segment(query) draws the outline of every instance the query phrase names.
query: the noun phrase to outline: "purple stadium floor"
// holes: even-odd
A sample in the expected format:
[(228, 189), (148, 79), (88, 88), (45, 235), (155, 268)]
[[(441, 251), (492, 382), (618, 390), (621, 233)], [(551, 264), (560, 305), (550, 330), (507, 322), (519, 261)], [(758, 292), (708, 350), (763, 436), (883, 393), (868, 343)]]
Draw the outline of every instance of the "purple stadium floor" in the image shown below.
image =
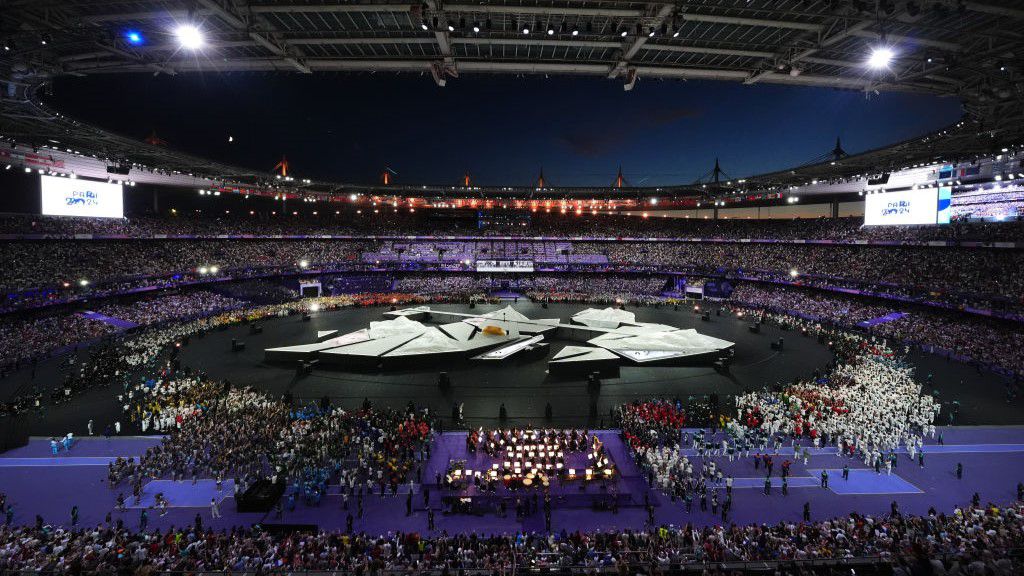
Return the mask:
[[(861, 461), (839, 457), (832, 448), (813, 451), (807, 466), (797, 461), (791, 469), (788, 497), (781, 494), (777, 466), (771, 495), (763, 495), (763, 470), (755, 470), (750, 459), (715, 459), (735, 480), (731, 523), (757, 523), (800, 520), (804, 503), (809, 501), (814, 519), (832, 518), (854, 512), (885, 515), (895, 500), (903, 512), (925, 514), (930, 506), (944, 512), (968, 504), (976, 491), (984, 501), (1003, 503), (1015, 499), (1017, 481), (1024, 481), (1024, 427), (960, 427), (942, 429), (945, 444), (938, 447), (932, 439), (926, 444), (924, 468), (903, 454), (891, 476), (866, 469)], [(106, 462), (113, 457), (138, 455), (160, 440), (154, 437), (82, 438), (67, 452), (52, 458), (48, 438), (34, 438), (29, 445), (0, 455), (0, 488), (14, 507), (14, 523), (28, 524), (39, 514), (47, 523), (68, 525), (72, 505), (79, 505), (82, 526), (101, 523), (108, 513), (133, 527), (139, 523), (140, 507), (150, 506), (156, 492), (167, 494), (171, 507), (163, 518), (154, 509), (149, 512), (151, 528), (190, 524), (199, 513), (207, 526), (222, 527), (260, 523), (316, 524), (325, 529), (344, 528), (346, 515), (336, 484), (318, 507), (298, 503), (294, 511), (286, 510), (280, 520), (272, 514), (235, 512), (231, 481), (218, 491), (210, 480), (192, 483), (154, 480), (145, 485), (142, 503), (121, 513), (112, 510), (118, 491), (127, 491), (126, 485), (114, 491), (106, 486)], [(643, 528), (647, 516), (642, 506), (645, 493), (655, 505), (657, 523), (707, 525), (721, 523), (721, 518), (700, 510), (695, 501), (692, 513), (656, 490), (650, 490), (615, 432), (598, 432), (623, 477), (618, 484), (635, 505), (623, 505), (617, 514), (576, 506), (560, 506), (556, 496), (551, 521), (554, 530)], [(436, 437), (430, 459), (423, 465), (424, 486), (414, 486), (414, 510), (410, 518), (405, 516), (405, 486), (398, 497), (367, 496), (364, 500), (364, 516), (355, 520), (354, 529), (374, 534), (398, 530), (428, 532), (422, 491), (428, 488), (431, 507), (440, 510), (442, 494), (432, 485), (436, 472), (445, 470), (450, 459), (471, 459), (465, 448), (465, 433), (452, 432)], [(511, 533), (544, 529), (541, 512), (517, 521), (510, 505), (509, 515), (455, 516), (436, 515), (436, 532)], [(222, 519), (210, 519), (209, 499), (220, 500)], [(830, 469), (830, 488), (820, 488), (820, 469)], [(851, 479), (843, 481), (840, 471), (846, 462), (851, 466)], [(958, 481), (954, 473), (957, 462), (964, 465), (964, 478)], [(780, 462), (788, 455), (785, 447), (775, 461)], [(355, 502), (350, 498), (349, 507), (355, 514)]]

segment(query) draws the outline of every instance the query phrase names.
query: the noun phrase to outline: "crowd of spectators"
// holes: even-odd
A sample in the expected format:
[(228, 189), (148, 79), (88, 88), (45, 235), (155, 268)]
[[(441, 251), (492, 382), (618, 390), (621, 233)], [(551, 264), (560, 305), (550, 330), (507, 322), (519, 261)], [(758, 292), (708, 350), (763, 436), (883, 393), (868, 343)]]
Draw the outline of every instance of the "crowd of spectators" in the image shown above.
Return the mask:
[[(192, 526), (161, 532), (134, 531), (118, 524), (69, 529), (45, 525), (0, 527), (0, 569), (23, 569), (59, 572), (124, 571), (145, 566), (162, 570), (346, 570), (370, 573), (379, 570), (511, 573), (514, 566), (556, 569), (575, 565), (592, 571), (666, 570), (687, 564), (738, 561), (779, 561), (876, 557), (906, 574), (916, 574), (922, 567), (954, 573), (1014, 574), (1010, 552), (1024, 544), (1024, 516), (1019, 502), (1005, 508), (992, 504), (958, 508), (949, 514), (871, 516), (858, 514), (817, 522), (691, 527), (660, 526), (649, 530), (539, 534), (426, 536), (404, 530), (382, 535), (357, 534), (348, 529), (273, 535), (254, 527), (218, 531)], [(320, 404), (299, 409), (255, 390), (212, 380), (177, 364), (174, 342), (222, 324), (305, 310), (314, 301), (326, 307), (351, 304), (356, 298), (336, 297), (238, 310), (180, 324), (159, 326), (117, 341), (81, 365), (71, 364), (78, 378), (120, 380), (126, 421), (169, 436), (137, 460), (118, 460), (108, 468), (112, 489), (138, 494), (144, 478), (234, 478), (239, 490), (262, 478), (286, 484), (289, 496), (316, 500), (325, 493), (328, 482), (339, 483), (347, 495), (393, 491), (414, 474), (427, 455), (431, 433), (429, 413), (411, 407), (403, 411), (375, 409), (367, 403), (359, 410), (347, 411)], [(766, 437), (780, 434), (838, 446), (868, 460), (903, 445), (918, 446), (922, 436), (931, 433), (938, 406), (922, 392), (893, 350), (867, 336), (831, 333), (839, 363), (823, 377), (794, 383), (781, 390), (739, 395), (736, 416), (728, 427), (736, 437), (759, 430)], [(689, 418), (679, 402), (653, 401), (626, 405), (619, 417), (634, 449), (674, 446)], [(385, 293), (361, 296), (371, 303), (385, 303), (399, 297)], [(750, 302), (761, 297), (743, 286), (737, 294)], [(790, 301), (784, 297), (766, 309)]]
[[(9, 272), (0, 279), (0, 291), (7, 293), (0, 309), (9, 311), (122, 293), (131, 289), (171, 286), (229, 278), (240, 279), (326, 271), (345, 271), (362, 280), (353, 287), (345, 280), (335, 281), (340, 292), (380, 290), (382, 286), (372, 287), (373, 269), (388, 272), (474, 272), (476, 260), (492, 258), (529, 258), (537, 270), (548, 272), (679, 272), (691, 275), (723, 275), (735, 278), (753, 278), (825, 288), (852, 289), (879, 296), (933, 304), (943, 307), (989, 310), (1008, 317), (1024, 317), (1024, 279), (1014, 271), (1024, 266), (1024, 252), (1008, 248), (834, 245), (740, 242), (682, 242), (494, 241), (402, 242), (399, 249), (394, 241), (300, 239), (284, 240), (207, 240), (73, 241), (5, 241), (0, 263)], [(457, 275), (460, 291), (470, 291), (473, 282)], [(383, 254), (397, 254), (401, 259), (386, 259)]]
[(636, 276), (609, 274), (566, 274), (564, 275), (537, 275), (530, 278), (526, 288), (526, 295), (534, 301), (551, 302), (635, 303), (650, 303), (663, 301), (662, 295), (667, 281), (666, 277), (658, 275), (646, 275)]
[[(825, 521), (698, 527), (661, 526), (643, 530), (501, 535), (447, 534), (432, 537), (397, 529), (390, 534), (368, 535), (333, 530), (274, 534), (256, 527), (221, 530), (189, 526), (160, 531), (135, 531), (113, 524), (71, 530), (47, 525), (0, 527), (0, 569), (44, 571), (52, 573), (124, 573), (143, 568), (171, 572), (192, 571), (265, 572), (323, 570), (357, 573), (513, 574), (517, 567), (554, 571), (575, 566), (589, 573), (658, 573), (696, 564), (705, 565), (705, 573), (716, 574), (715, 563), (738, 561), (779, 562), (779, 570), (813, 574), (816, 569), (793, 563), (805, 560), (851, 560), (870, 557), (885, 567), (881, 570), (902, 576), (929, 574), (1011, 576), (1018, 568), (1012, 555), (1024, 542), (1024, 510), (1019, 502), (1004, 507), (990, 504), (957, 508), (950, 513), (870, 515), (854, 514)], [(840, 564), (825, 569), (825, 573), (842, 568)]]
[[(15, 394), (0, 406), (0, 414), (23, 412), (41, 408), (48, 404), (67, 401), (88, 390), (113, 385), (123, 388), (126, 395), (141, 375), (158, 373), (161, 353), (184, 338), (198, 336), (217, 327), (304, 312), (314, 309), (330, 310), (353, 305), (384, 305), (422, 302), (418, 297), (402, 294), (376, 293), (367, 294), (319, 297), (270, 305), (254, 304), (201, 317), (195, 309), (178, 309), (184, 314), (180, 321), (163, 321), (157, 324), (142, 326), (124, 333), (103, 332), (106, 336), (90, 347), (87, 354), (80, 356), (78, 348), (71, 348), (62, 355), (58, 367), (58, 382), (40, 382), (35, 378), (34, 363), (55, 351), (52, 334), (46, 331), (52, 326), (46, 319), (39, 324), (13, 321), (25, 341), (38, 343), (36, 348), (13, 348), (22, 352), (21, 356), (5, 356), (5, 362), (0, 367), (4, 375), (19, 368), (32, 368), (31, 388)], [(113, 327), (105, 322), (88, 320), (90, 327), (94, 324), (109, 330)], [(15, 328), (4, 328), (13, 347)], [(69, 332), (68, 340), (88, 333)], [(52, 386), (49, 398), (44, 394), (46, 386)], [(82, 318), (73, 313), (72, 318)]]
[(196, 290), (174, 294), (163, 294), (158, 296), (143, 298), (127, 304), (115, 303), (104, 303), (94, 308), (94, 311), (107, 316), (130, 322), (137, 325), (145, 325), (214, 314), (247, 306), (249, 302), (225, 296), (207, 290)]
[(20, 314), (0, 316), (0, 347), (3, 351), (0, 362), (0, 377), (27, 364), (35, 362), (44, 355), (56, 349), (75, 346), (114, 333), (117, 329), (109, 324), (88, 319), (80, 314), (59, 312), (39, 315), (24, 315)]
[[(518, 219), (504, 223), (499, 219), (490, 219), (488, 226), (480, 227), (474, 211), (463, 218), (431, 219), (429, 211), (412, 214), (385, 210), (376, 214), (366, 209), (359, 213), (346, 209), (337, 211), (316, 210), (317, 215), (261, 212), (251, 215), (211, 215), (135, 216), (123, 219), (65, 218), (16, 214), (0, 215), (0, 235), (25, 235), (68, 238), (83, 234), (120, 237), (189, 236), (213, 238), (224, 235), (267, 237), (276, 236), (361, 236), (542, 236), (555, 238), (598, 237), (765, 239), (789, 240), (804, 239), (850, 242), (866, 240), (885, 241), (1014, 241), (1021, 237), (1021, 223), (956, 221), (949, 226), (863, 227), (863, 217), (784, 219), (705, 218), (705, 213), (693, 218), (645, 218), (639, 215), (532, 213), (528, 220)], [(980, 200), (975, 196), (957, 204), (977, 204)]]
[[(980, 364), (998, 367), (1011, 373), (1020, 374), (1024, 361), (1024, 336), (1016, 323), (977, 316), (937, 310), (920, 306), (892, 305), (874, 300), (842, 294), (796, 288), (748, 283), (741, 284), (732, 294), (730, 301), (738, 306), (784, 314), (789, 318), (787, 322), (798, 327), (812, 327), (818, 323), (865, 330), (870, 334), (919, 346), (928, 351), (969, 360)], [(873, 319), (880, 319), (891, 314), (895, 315), (884, 321), (865, 326), (857, 326)]]
[(317, 240), (203, 240), (98, 241), (69, 241), (56, 240), (31, 242), (4, 241), (0, 262), (8, 271), (0, 282), (0, 290), (7, 292), (44, 288), (63, 288), (66, 282), (71, 289), (81, 289), (81, 279), (94, 285), (109, 282), (133, 281), (153, 277), (184, 275), (215, 277), (228, 271), (256, 271), (266, 268), (297, 271), (307, 267), (355, 262), (367, 246), (360, 242)]

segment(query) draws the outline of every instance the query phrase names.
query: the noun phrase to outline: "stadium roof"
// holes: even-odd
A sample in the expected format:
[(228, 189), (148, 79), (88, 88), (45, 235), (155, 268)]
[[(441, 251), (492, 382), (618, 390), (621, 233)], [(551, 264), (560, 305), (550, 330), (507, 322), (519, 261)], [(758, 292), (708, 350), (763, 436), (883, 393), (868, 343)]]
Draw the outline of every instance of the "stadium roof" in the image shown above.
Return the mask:
[[(762, 184), (784, 185), (813, 178), (839, 177), (921, 161), (958, 158), (991, 152), (994, 147), (1023, 141), (1024, 85), (1021, 52), (1024, 47), (1024, 0), (980, 2), (961, 0), (735, 0), (683, 2), (557, 1), (414, 2), (303, 0), (8, 0), (0, 24), (0, 71), (5, 81), (0, 133), (23, 142), (55, 141), (108, 158), (206, 174), (227, 180), (256, 183), (268, 174), (224, 165), (121, 137), (73, 121), (39, 105), (36, 90), (56, 76), (126, 73), (168, 74), (249, 72), (314, 73), (418, 73), (442, 86), (467, 73), (590, 75), (609, 78), (629, 89), (645, 78), (722, 80), (752, 84), (773, 83), (864, 91), (866, 97), (885, 89), (955, 96), (965, 104), (965, 123), (937, 134), (836, 162), (825, 153), (819, 162), (751, 179)], [(181, 26), (194, 26), (203, 44), (198, 50), (183, 47)], [(868, 64), (876, 50), (891, 50), (878, 68)]]

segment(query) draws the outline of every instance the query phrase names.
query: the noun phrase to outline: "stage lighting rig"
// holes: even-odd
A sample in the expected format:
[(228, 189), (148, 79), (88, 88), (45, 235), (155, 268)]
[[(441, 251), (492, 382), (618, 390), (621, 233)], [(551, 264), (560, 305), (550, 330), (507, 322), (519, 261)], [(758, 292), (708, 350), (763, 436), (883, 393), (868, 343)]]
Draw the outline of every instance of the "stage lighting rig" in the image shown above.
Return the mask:
[(174, 34), (178, 41), (180, 46), (188, 50), (198, 50), (205, 44), (205, 40), (202, 31), (196, 26), (192, 24), (182, 24), (175, 29)]
[(895, 55), (892, 49), (887, 47), (876, 47), (873, 50), (868, 60), (868, 66), (876, 70), (881, 69), (888, 68), (895, 56)]

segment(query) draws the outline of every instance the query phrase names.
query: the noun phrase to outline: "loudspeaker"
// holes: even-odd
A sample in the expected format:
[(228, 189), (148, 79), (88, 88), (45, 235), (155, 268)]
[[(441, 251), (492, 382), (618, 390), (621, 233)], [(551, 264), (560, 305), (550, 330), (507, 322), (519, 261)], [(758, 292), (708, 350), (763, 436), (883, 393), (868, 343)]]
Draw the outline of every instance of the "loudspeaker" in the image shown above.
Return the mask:
[(297, 369), (297, 375), (301, 377), (302, 376), (306, 376), (312, 373), (314, 365), (319, 361), (315, 360), (310, 361), (300, 360)]
[(717, 373), (724, 374), (729, 374), (730, 370), (730, 361), (727, 359), (720, 359), (713, 364), (714, 369)]

